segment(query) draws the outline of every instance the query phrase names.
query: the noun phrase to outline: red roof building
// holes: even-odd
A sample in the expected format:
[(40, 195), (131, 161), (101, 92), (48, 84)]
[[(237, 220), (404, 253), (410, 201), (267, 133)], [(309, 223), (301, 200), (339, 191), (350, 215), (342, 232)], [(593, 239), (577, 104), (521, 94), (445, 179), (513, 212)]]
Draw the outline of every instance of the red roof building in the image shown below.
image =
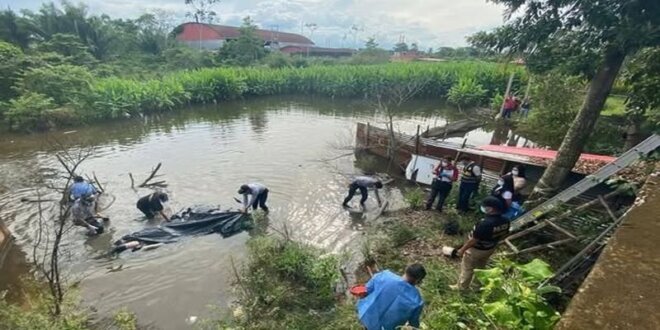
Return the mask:
[[(177, 31), (176, 40), (191, 47), (207, 49), (219, 49), (225, 41), (236, 39), (239, 37), (240, 33), (237, 27), (190, 22), (181, 25), (174, 30)], [(290, 46), (314, 47), (314, 42), (302, 35), (291, 33), (277, 31), (257, 29), (256, 34), (264, 40), (264, 45), (277, 49)]]

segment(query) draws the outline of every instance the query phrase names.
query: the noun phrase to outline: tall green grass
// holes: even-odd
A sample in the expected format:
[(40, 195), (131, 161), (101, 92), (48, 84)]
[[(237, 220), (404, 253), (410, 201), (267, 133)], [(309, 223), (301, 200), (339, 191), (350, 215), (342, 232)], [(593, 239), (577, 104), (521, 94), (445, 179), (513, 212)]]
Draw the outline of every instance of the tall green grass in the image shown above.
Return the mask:
[(284, 94), (297, 94), (316, 95), (329, 97), (364, 98), (380, 86), (412, 82), (423, 82), (424, 87), (416, 96), (421, 97), (446, 98), (449, 90), (461, 79), (472, 79), (486, 90), (487, 96), (491, 97), (505, 88), (510, 70), (520, 71), (519, 77), (523, 76), (522, 69), (514, 67), (482, 62), (449, 62), (447, 63), (408, 63), (356, 66), (318, 66), (303, 68), (286, 68), (274, 69), (262, 67), (244, 68), (210, 68), (172, 73), (162, 79), (144, 80), (109, 78), (98, 80), (93, 84), (91, 92), (83, 100), (80, 114), (86, 117), (98, 119), (167, 111), (193, 104), (202, 104), (247, 97)]

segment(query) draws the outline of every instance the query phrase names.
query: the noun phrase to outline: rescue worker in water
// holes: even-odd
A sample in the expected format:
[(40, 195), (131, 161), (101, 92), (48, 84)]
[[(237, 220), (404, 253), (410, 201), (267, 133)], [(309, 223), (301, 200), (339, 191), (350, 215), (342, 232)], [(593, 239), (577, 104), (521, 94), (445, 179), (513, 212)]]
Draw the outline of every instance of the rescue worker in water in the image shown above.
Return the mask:
[[(247, 212), (250, 206), (255, 210), (259, 207), (265, 212), (268, 213), (269, 209), (266, 204), (268, 197), (269, 191), (267, 187), (262, 184), (258, 183), (249, 183), (243, 185), (239, 188), (238, 193), (243, 195), (243, 212)], [(249, 201), (248, 203), (248, 195), (252, 195)]]
[(343, 201), (342, 206), (349, 207), (348, 203), (352, 200), (357, 190), (360, 190), (361, 195), (360, 204), (363, 209), (364, 205), (368, 197), (368, 189), (373, 188), (376, 199), (379, 207), (382, 205), (382, 202), (379, 195), (378, 190), (382, 188), (383, 184), (380, 179), (374, 177), (366, 176), (358, 176), (353, 180), (349, 186), (349, 190), (348, 195)]

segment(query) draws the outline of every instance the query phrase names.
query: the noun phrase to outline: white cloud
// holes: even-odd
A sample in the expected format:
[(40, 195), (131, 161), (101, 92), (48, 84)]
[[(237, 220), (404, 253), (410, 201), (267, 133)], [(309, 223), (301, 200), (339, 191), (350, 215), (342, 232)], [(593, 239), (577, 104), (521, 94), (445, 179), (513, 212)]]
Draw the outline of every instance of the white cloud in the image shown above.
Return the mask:
[[(403, 35), (408, 43), (416, 42), (423, 48), (443, 46), (458, 46), (465, 45), (465, 37), (477, 31), (492, 28), (502, 23), (502, 7), (483, 0), (317, 0), (225, 0), (213, 8), (218, 12), (220, 24), (238, 25), (245, 16), (251, 16), (255, 22), (263, 28), (277, 28), (281, 31), (300, 33), (303, 23), (316, 23), (318, 27), (313, 33), (312, 39), (319, 45), (340, 46), (352, 47), (356, 44), (361, 45), (368, 36), (375, 36), (380, 44), (385, 47), (391, 47)], [(163, 9), (173, 12), (181, 22), (186, 21), (185, 14), (187, 10), (183, 0), (156, 0), (146, 1), (124, 0), (89, 0), (84, 2), (92, 14), (105, 13), (113, 17), (134, 18), (145, 12), (155, 9)], [(0, 7), (18, 9), (24, 8), (35, 10), (45, 1), (35, 0), (0, 0)], [(356, 34), (350, 33), (353, 25), (360, 26), (360, 31)], [(303, 28), (304, 35), (310, 36), (311, 30)]]

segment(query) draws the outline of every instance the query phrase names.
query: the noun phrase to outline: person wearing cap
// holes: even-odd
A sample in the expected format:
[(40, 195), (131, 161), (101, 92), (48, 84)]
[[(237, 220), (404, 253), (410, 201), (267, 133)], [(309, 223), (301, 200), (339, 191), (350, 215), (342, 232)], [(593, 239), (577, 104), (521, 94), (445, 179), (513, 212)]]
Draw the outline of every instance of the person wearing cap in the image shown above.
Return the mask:
[(164, 220), (169, 221), (169, 217), (165, 214), (164, 209), (164, 205), (169, 199), (168, 195), (163, 192), (157, 191), (149, 195), (141, 197), (137, 202), (136, 207), (149, 219), (154, 218), (156, 214), (160, 214)]
[[(249, 183), (243, 185), (239, 188), (238, 193), (243, 195), (243, 212), (247, 212), (250, 206), (255, 210), (259, 207), (267, 213), (269, 210), (266, 203), (268, 196), (269, 191), (267, 187), (262, 184), (258, 183)], [(248, 195), (252, 195), (249, 201), (248, 203)]]
[(366, 284), (367, 293), (365, 297), (359, 300), (357, 304), (358, 317), (362, 325), (368, 330), (393, 330), (398, 329), (407, 323), (414, 328), (420, 328), (420, 318), (424, 304), (423, 300), (416, 286), (420, 284), (426, 275), (426, 271), (422, 264), (415, 263), (407, 267), (403, 276), (397, 275), (389, 270), (385, 270), (375, 274)]
[(468, 290), (472, 281), (473, 275), (475, 269), (483, 269), (487, 264), (490, 257), (494, 252), (499, 241), (506, 237), (509, 231), (509, 221), (503, 218), (501, 215), (504, 209), (503, 201), (493, 196), (488, 196), (482, 201), (480, 209), (485, 215), (484, 219), (475, 225), (474, 229), (468, 239), (457, 252), (457, 255), (462, 257), (461, 266), (461, 271), (457, 285), (451, 287), (455, 289)]
[(82, 176), (74, 176), (74, 182), (69, 189), (71, 200), (75, 201), (85, 195), (93, 195), (97, 194), (97, 189), (91, 184), (85, 181)]
[(357, 176), (349, 185), (349, 190), (348, 195), (343, 202), (341, 206), (348, 207), (348, 203), (352, 200), (357, 190), (360, 190), (361, 195), (360, 204), (363, 208), (368, 196), (368, 189), (373, 188), (375, 196), (379, 206), (383, 205), (382, 204), (378, 191), (380, 189), (384, 186), (380, 179), (374, 177), (366, 176)]
[(426, 209), (430, 211), (436, 198), (438, 199), (436, 210), (442, 212), (445, 200), (449, 195), (452, 188), (453, 182), (457, 180), (458, 176), (458, 171), (452, 163), (452, 157), (447, 156), (434, 168), (433, 172), (435, 176), (432, 182), (431, 188), (431, 192), (426, 204)]
[(75, 176), (73, 179), (74, 183), (69, 187), (69, 197), (71, 201), (75, 202), (80, 199), (84, 197), (86, 198), (85, 204), (87, 203), (86, 207), (92, 206), (89, 208), (94, 211), (94, 216), (97, 217), (103, 218), (103, 216), (99, 214), (97, 199), (96, 198), (100, 193), (95, 186), (88, 182), (84, 180), (83, 176)]
[(456, 205), (456, 209), (463, 212), (469, 211), (469, 206), (471, 198), (478, 190), (482, 175), (481, 169), (477, 163), (473, 161), (468, 156), (464, 156), (459, 160), (463, 163), (463, 168), (461, 173), (459, 189), (458, 200)]

